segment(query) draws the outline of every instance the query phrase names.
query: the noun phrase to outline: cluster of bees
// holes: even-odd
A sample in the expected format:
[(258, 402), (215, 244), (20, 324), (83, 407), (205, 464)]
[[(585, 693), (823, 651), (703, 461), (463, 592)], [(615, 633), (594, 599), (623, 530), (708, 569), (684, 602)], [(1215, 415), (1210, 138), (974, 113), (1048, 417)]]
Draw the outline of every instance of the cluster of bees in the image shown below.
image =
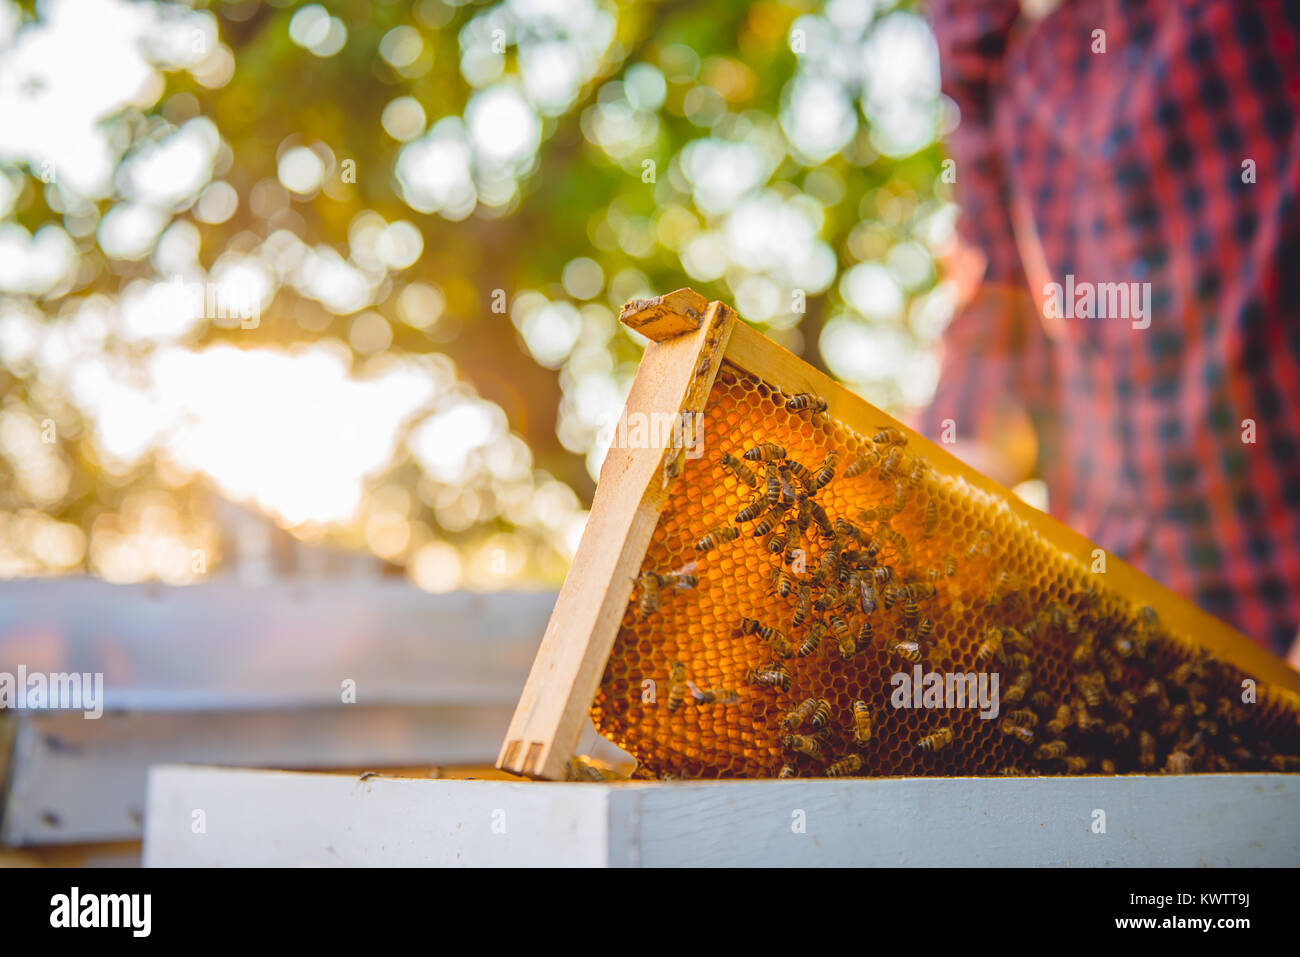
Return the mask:
[[(909, 450), (905, 433), (883, 426), (847, 453), (828, 449), (818, 461), (800, 462), (776, 441), (759, 441), (711, 460), (741, 504), (729, 522), (692, 537), (694, 557), (670, 572), (647, 567), (638, 577), (633, 628), (649, 621), (669, 595), (695, 590), (714, 553), (745, 538), (758, 540), (771, 570), (759, 609), (731, 620), (729, 642), (752, 642), (761, 659), (718, 687), (698, 686), (681, 660), (668, 660), (667, 710), (735, 706), (752, 695), (771, 696), (781, 716), (773, 737), (786, 756), (765, 772), (782, 777), (879, 773), (882, 732), (893, 747), (904, 724), (887, 704), (879, 662), (901, 672), (924, 662), (962, 663), (1000, 676), (1000, 717), (987, 723), (938, 711), (933, 719), (911, 720), (906, 747), (920, 760), (978, 736), (980, 754), (994, 738), (1003, 774), (1300, 770), (1300, 732), (1289, 710), (1279, 722), (1261, 718), (1240, 701), (1240, 673), (1168, 633), (1149, 606), (1137, 608), (1113, 593), (1096, 589), (1076, 568), (1044, 593), (1032, 555), (1013, 557), (989, 527), (954, 527), (964, 538), (953, 554), (945, 554), (939, 529), (944, 478)], [(828, 420), (826, 401), (806, 394), (781, 398), (787, 412)], [(812, 685), (801, 690), (806, 662), (815, 665)], [(1266, 732), (1270, 726), (1283, 732), (1275, 743)], [(1024, 534), (995, 525), (1002, 536)]]
[[(906, 455), (907, 436), (894, 428), (881, 428), (871, 439), (873, 447), (852, 458), (840, 474), (840, 454), (832, 449), (815, 467), (795, 460), (778, 443), (760, 442), (738, 456), (724, 452), (719, 463), (752, 497), (731, 522), (706, 532), (694, 546), (702, 556), (746, 534), (761, 540), (776, 562), (770, 577), (772, 593), (794, 603), (790, 635), (776, 624), (743, 617), (736, 624), (740, 634), (757, 637), (771, 653), (771, 660), (745, 672), (745, 682), (755, 688), (789, 693), (793, 674), (784, 662), (815, 656), (824, 646), (831, 647), (845, 663), (874, 648), (877, 641), (878, 608), (899, 610), (887, 645), (900, 662), (918, 663), (933, 640), (934, 622), (922, 609), (938, 593), (937, 582), (956, 573), (956, 558), (949, 557), (920, 577), (906, 577), (897, 568), (909, 559), (909, 542), (888, 524), (919, 492), (930, 469), (923, 459)], [(872, 709), (859, 698), (843, 718), (854, 749), (840, 755), (829, 751), (836, 736), (829, 701), (810, 696), (782, 718), (784, 748), (822, 763), (827, 776), (853, 775), (865, 768), (860, 751), (871, 743)], [(831, 516), (816, 496), (838, 478), (850, 479), (869, 474), (893, 488), (889, 498), (848, 518)], [(699, 582), (693, 562), (667, 574), (648, 569), (638, 578), (638, 617), (643, 622), (657, 610), (664, 589), (693, 589)], [(701, 689), (688, 679), (684, 665), (675, 660), (670, 666), (668, 709), (676, 712), (688, 698), (699, 706), (739, 700), (733, 689)], [(917, 739), (916, 748), (937, 751), (952, 743), (953, 731), (945, 725)], [(824, 415), (826, 401), (808, 394), (791, 397), (787, 410)], [(932, 532), (938, 521), (936, 504), (926, 496), (921, 505), (925, 532)], [(795, 766), (787, 762), (777, 776), (796, 776)], [(810, 558), (814, 544), (820, 552), (815, 563)]]
[[(1018, 646), (1032, 643), (1040, 633), (1057, 628), (1070, 638), (1073, 685), (1066, 700), (1058, 702), (1040, 690), (1025, 697), (1026, 682), (1014, 683), (1001, 699), (1014, 708), (1000, 720), (1000, 731), (1020, 742), (1035, 763), (1025, 771), (1014, 764), (1003, 769), (1004, 774), (1039, 773), (1042, 768), (1073, 773), (1165, 772), (1178, 775), (1195, 771), (1226, 772), (1245, 770), (1300, 771), (1300, 756), (1277, 750), (1272, 741), (1260, 736), (1240, 698), (1241, 686), (1237, 672), (1198, 648), (1174, 666), (1168, 636), (1151, 606), (1143, 606), (1135, 616), (1116, 602), (1088, 592), (1081, 616), (1056, 601), (1034, 615), (1021, 630), (1002, 626), (980, 649), (1003, 649), (1012, 638)], [(1004, 654), (1002, 663), (1027, 667), (1027, 662)]]

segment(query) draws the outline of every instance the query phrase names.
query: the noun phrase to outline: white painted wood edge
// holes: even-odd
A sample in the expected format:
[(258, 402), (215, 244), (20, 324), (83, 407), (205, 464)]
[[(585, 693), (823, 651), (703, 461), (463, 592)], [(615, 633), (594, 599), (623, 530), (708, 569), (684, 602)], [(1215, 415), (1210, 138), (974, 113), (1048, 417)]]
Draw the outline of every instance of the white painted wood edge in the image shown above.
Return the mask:
[(1031, 778), (936, 778), (599, 784), (402, 779), (168, 766), (151, 772), (145, 830), (144, 863), (149, 866), (1300, 866), (1300, 776), (1274, 774)]

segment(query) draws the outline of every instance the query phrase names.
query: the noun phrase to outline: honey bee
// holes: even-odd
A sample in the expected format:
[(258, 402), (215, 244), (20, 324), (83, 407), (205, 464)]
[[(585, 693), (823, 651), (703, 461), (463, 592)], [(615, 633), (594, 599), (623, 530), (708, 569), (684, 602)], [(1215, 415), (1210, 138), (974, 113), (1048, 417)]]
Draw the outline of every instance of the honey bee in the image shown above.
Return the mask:
[(797, 651), (797, 656), (801, 658), (810, 656), (815, 653), (818, 648), (825, 633), (825, 627), (819, 622), (814, 622), (808, 631), (803, 642)]
[(1122, 680), (1124, 672), (1116, 657), (1107, 648), (1100, 648), (1097, 654), (1098, 663), (1105, 671), (1105, 676), (1109, 681), (1118, 683)]
[(891, 508), (892, 514), (896, 514), (902, 511), (906, 504), (910, 487), (905, 480), (900, 479), (895, 483), (894, 490), (894, 497)]
[(815, 414), (827, 412), (827, 401), (818, 396), (807, 393), (803, 393), (793, 396), (786, 404), (786, 409), (792, 411), (810, 411)]
[(823, 554), (816, 569), (810, 579), (811, 584), (816, 588), (825, 588), (831, 580), (838, 581), (839, 554), (828, 548)]
[(1100, 705), (1105, 691), (1105, 677), (1099, 672), (1094, 671), (1079, 677), (1077, 681), (1080, 691), (1089, 707), (1096, 707)]
[(873, 642), (874, 635), (872, 626), (870, 622), (864, 620), (860, 626), (855, 644), (854, 653), (858, 650), (863, 650), (869, 647)]
[(788, 531), (782, 529), (773, 532), (769, 537), (767, 541), (766, 546), (771, 553), (778, 554), (783, 554), (788, 544)]
[(758, 480), (754, 473), (739, 460), (729, 453), (724, 453), (721, 458), (722, 465), (726, 468), (744, 485), (751, 488), (757, 487)]
[(869, 579), (863, 579), (859, 584), (861, 601), (860, 606), (863, 613), (869, 616), (875, 612), (877, 605), (877, 599), (874, 587)]
[(839, 456), (838, 451), (832, 450), (827, 453), (822, 468), (816, 473), (811, 490), (818, 491), (830, 483), (835, 478), (835, 471), (838, 464)]
[(1081, 665), (1085, 664), (1091, 660), (1095, 652), (1092, 635), (1085, 635), (1081, 640), (1077, 642), (1072, 652), (1072, 661), (1077, 665)]
[(902, 592), (897, 586), (888, 586), (882, 592), (882, 598), (884, 606), (887, 611), (893, 608), (895, 604), (902, 599)]
[(902, 556), (906, 556), (909, 551), (909, 546), (907, 541), (903, 536), (893, 529), (886, 525), (882, 524), (876, 528), (876, 538), (882, 540)]
[(785, 715), (780, 722), (781, 727), (787, 731), (796, 730), (804, 725), (812, 715), (818, 704), (818, 699), (810, 697), (806, 699)]
[(845, 470), (843, 474), (844, 478), (852, 478), (865, 473), (880, 462), (880, 456), (878, 452), (871, 450), (856, 457)]
[(668, 710), (673, 713), (680, 708), (687, 693), (686, 670), (684, 665), (679, 661), (674, 661), (671, 665), (669, 684)]
[(826, 727), (830, 721), (832, 713), (830, 703), (825, 699), (814, 699), (814, 707), (808, 719), (809, 726), (814, 729), (818, 729)]
[(952, 744), (953, 738), (953, 733), (950, 726), (945, 726), (932, 733), (922, 737), (917, 744), (917, 748), (921, 750), (938, 751)]
[(761, 515), (768, 510), (770, 506), (765, 495), (761, 495), (735, 515), (734, 521), (738, 524), (748, 523), (756, 519)]
[(601, 782), (618, 779), (619, 775), (603, 763), (584, 755), (579, 755), (572, 758), (566, 767), (566, 780), (580, 782)]
[(872, 721), (870, 708), (862, 699), (854, 701), (852, 708), (852, 713), (854, 733), (854, 741), (860, 746), (864, 746), (869, 743), (872, 733)]
[(797, 776), (795, 768), (789, 764), (784, 764), (781, 768), (778, 774), (778, 778), (793, 778)]
[(773, 530), (779, 520), (779, 515), (773, 512), (770, 512), (762, 518), (754, 528), (753, 537), (758, 538), (769, 535)]
[(780, 460), (786, 458), (786, 450), (781, 446), (771, 443), (760, 443), (744, 453), (744, 460), (767, 462)]
[(957, 559), (953, 556), (947, 555), (943, 557), (942, 566), (942, 571), (945, 577), (951, 578), (957, 574)]
[(1069, 705), (1063, 704), (1058, 707), (1055, 717), (1047, 722), (1045, 727), (1050, 737), (1057, 738), (1062, 737), (1065, 731), (1073, 722), (1073, 712)]
[(1233, 702), (1228, 698), (1220, 698), (1216, 701), (1214, 713), (1216, 718), (1228, 724), (1235, 724), (1236, 715)]
[(1089, 732), (1103, 729), (1106, 721), (1101, 717), (1092, 715), (1088, 710), (1088, 706), (1082, 701), (1075, 701), (1076, 725), (1081, 732)]
[(798, 734), (785, 734), (782, 739), (783, 747), (802, 753), (819, 761), (824, 759), (822, 745), (815, 737)]
[(662, 487), (666, 489), (672, 481), (679, 475), (686, 456), (686, 448), (674, 451), (670, 449), (665, 455), (662, 468)]
[(787, 542), (782, 560), (786, 564), (793, 564), (802, 549), (801, 534), (797, 518), (787, 518), (784, 526)]
[(811, 584), (805, 581), (798, 584), (796, 606), (791, 622), (793, 627), (800, 627), (807, 618), (811, 608)]
[(906, 586), (907, 590), (909, 596), (918, 600), (924, 600), (932, 598), (937, 595), (937, 588), (932, 582), (916, 582)]
[(919, 663), (922, 659), (922, 655), (920, 645), (914, 641), (896, 641), (893, 645), (892, 652), (910, 663)]
[(862, 768), (862, 760), (860, 756), (855, 754), (850, 754), (826, 767), (825, 773), (828, 777), (851, 776), (860, 772)]
[(751, 669), (746, 673), (746, 681), (751, 684), (762, 687), (771, 687), (776, 688), (784, 692), (788, 692), (791, 678), (789, 671), (782, 665), (773, 663), (762, 667)]
[(709, 532), (698, 541), (695, 547), (698, 551), (705, 552), (712, 550), (722, 543), (734, 541), (739, 538), (740, 530), (734, 526), (727, 525), (715, 529)]
[(728, 689), (700, 689), (688, 681), (688, 685), (695, 703), (701, 706), (716, 703), (733, 703), (739, 699), (736, 693)]
[(1003, 695), (1003, 701), (1008, 704), (1017, 704), (1024, 700), (1032, 680), (1032, 676), (1027, 670), (1017, 674), (1011, 685)]
[(813, 483), (814, 476), (804, 465), (792, 459), (786, 461), (783, 467), (807, 489)]
[(1089, 760), (1086, 756), (1075, 755), (1065, 756), (1064, 762), (1068, 772), (1074, 774), (1080, 774), (1085, 772), (1088, 768)]
[(925, 477), (930, 472), (930, 466), (924, 459), (916, 459), (913, 463), (913, 467), (908, 476), (908, 483), (913, 488), (918, 488), (923, 484)]
[(781, 500), (782, 484), (779, 469), (774, 463), (767, 463), (765, 498), (769, 505), (776, 505)]
[(1187, 774), (1193, 771), (1193, 759), (1187, 752), (1179, 750), (1174, 750), (1167, 757), (1164, 771), (1169, 774)]
[(1029, 656), (1021, 652), (1014, 652), (1004, 654), (1004, 659), (1008, 667), (1014, 671), (1024, 671), (1029, 667), (1030, 661)]
[(1027, 745), (1032, 744), (1036, 735), (1033, 730), (1020, 724), (1015, 723), (1008, 718), (1002, 721), (1000, 727), (1003, 733), (1015, 737), (1023, 743)]
[(773, 573), (773, 579), (775, 583), (778, 594), (782, 597), (788, 597), (794, 588), (795, 580), (786, 567), (783, 565), (775, 569)]
[(840, 592), (832, 585), (826, 585), (824, 589), (813, 605), (814, 609), (819, 612), (825, 612), (839, 604), (842, 596)]
[(689, 589), (697, 587), (699, 581), (698, 577), (694, 572), (696, 565), (694, 561), (677, 570), (658, 576), (660, 585), (680, 590)]
[(1101, 773), (1107, 775), (1112, 775), (1116, 774), (1116, 766), (1114, 761), (1110, 759), (1102, 759), (1100, 766)]
[(1155, 678), (1150, 678), (1142, 687), (1139, 691), (1139, 695), (1143, 700), (1147, 699), (1164, 697), (1164, 689), (1159, 680)]
[(837, 615), (830, 615), (828, 618), (828, 623), (831, 633), (840, 641), (851, 637), (849, 626), (843, 619)]
[(1061, 740), (1055, 740), (1043, 744), (1038, 747), (1035, 752), (1035, 757), (1040, 760), (1056, 760), (1065, 757), (1068, 747), (1065, 741)]
[(899, 447), (893, 447), (884, 460), (880, 468), (879, 472), (881, 479), (889, 479), (894, 475), (902, 462), (903, 456)]
[(965, 553), (965, 557), (967, 561), (973, 560), (977, 555), (981, 554), (988, 555), (992, 542), (992, 535), (987, 528), (982, 528), (978, 530), (975, 540)]
[(864, 529), (841, 517), (837, 517), (834, 522), (834, 529), (837, 536), (844, 539), (848, 539), (858, 543), (863, 543), (869, 541), (869, 537)]
[(1117, 744), (1127, 741), (1130, 736), (1130, 731), (1127, 725), (1120, 722), (1116, 722), (1105, 726), (1104, 730), (1108, 737)]
[(1129, 659), (1133, 657), (1135, 653), (1135, 645), (1133, 641), (1125, 636), (1118, 636), (1113, 640), (1112, 645), (1114, 652), (1124, 659)]
[(659, 608), (661, 579), (654, 571), (647, 571), (642, 573), (638, 579), (640, 590), (640, 596), (638, 609), (639, 619), (644, 622)]
[(919, 616), (919, 606), (915, 600), (908, 598), (905, 602), (903, 608), (903, 623), (906, 628), (910, 628), (915, 625)]
[(866, 523), (888, 521), (896, 513), (896, 509), (888, 505), (879, 505), (873, 507), (863, 508), (858, 511), (858, 518)]
[(774, 654), (780, 658), (791, 658), (795, 652), (794, 648), (787, 640), (783, 632), (776, 628), (764, 626), (759, 626), (759, 635), (769, 646)]
[(1031, 710), (1025, 709), (1018, 709), (1009, 712), (1007, 716), (1013, 723), (1036, 729), (1039, 719), (1038, 715)]
[(1201, 666), (1199, 662), (1192, 661), (1188, 661), (1179, 665), (1174, 671), (1171, 677), (1175, 685), (1187, 685), (1194, 679), (1200, 677)]
[(1079, 623), (1077, 617), (1067, 608), (1058, 601), (1052, 603), (1049, 613), (1049, 620), (1053, 627), (1063, 629), (1071, 636), (1077, 635), (1079, 630)]
[(777, 467), (777, 474), (780, 485), (780, 501), (787, 508), (796, 501), (798, 493), (795, 487), (795, 479), (787, 462)]
[(1050, 695), (1045, 691), (1039, 690), (1030, 695), (1030, 703), (1036, 708), (1043, 711), (1049, 707), (1052, 699)]
[(1033, 650), (1033, 642), (1013, 626), (1002, 626), (1000, 630), (1003, 636), (1005, 646), (1011, 649), (1022, 652), (1027, 654)]
[(810, 498), (805, 497), (801, 503), (803, 508), (811, 517), (825, 537), (834, 537), (834, 527), (824, 508), (817, 502)]
[(898, 446), (904, 446), (907, 442), (907, 437), (901, 431), (887, 427), (883, 427), (872, 437), (872, 441), (877, 445)]
[(986, 632), (983, 640), (976, 652), (976, 661), (980, 664), (984, 664), (996, 657), (1001, 659), (1003, 655), (1003, 640), (1001, 630), (995, 627), (991, 627)]
[(996, 606), (1004, 600), (1015, 591), (1016, 585), (1015, 577), (1009, 572), (1002, 570), (998, 574), (986, 600), (986, 604), (990, 607)]

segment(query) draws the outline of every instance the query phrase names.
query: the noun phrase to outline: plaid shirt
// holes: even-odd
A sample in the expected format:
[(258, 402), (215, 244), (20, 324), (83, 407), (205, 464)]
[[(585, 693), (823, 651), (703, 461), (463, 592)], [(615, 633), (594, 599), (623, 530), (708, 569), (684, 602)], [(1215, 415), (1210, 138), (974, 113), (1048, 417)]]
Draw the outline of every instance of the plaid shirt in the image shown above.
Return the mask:
[[(948, 327), (939, 392), (921, 427), (938, 438), (944, 418), (957, 422), (958, 440), (998, 429), (997, 409), (1017, 403), (1034, 423), (1054, 515), (1280, 654), (1291, 644), (1300, 620), (1300, 168), (1300, 2), (1269, 0), (1069, 0), (1036, 24), (1021, 18), (1017, 0), (933, 0), (930, 11), (940, 50), (944, 88), (960, 107), (961, 121), (950, 142), (962, 219), (958, 233), (988, 259), (982, 286)], [(1054, 318), (1043, 288), (1050, 284), (1150, 283), (1149, 328), (1125, 318)]]

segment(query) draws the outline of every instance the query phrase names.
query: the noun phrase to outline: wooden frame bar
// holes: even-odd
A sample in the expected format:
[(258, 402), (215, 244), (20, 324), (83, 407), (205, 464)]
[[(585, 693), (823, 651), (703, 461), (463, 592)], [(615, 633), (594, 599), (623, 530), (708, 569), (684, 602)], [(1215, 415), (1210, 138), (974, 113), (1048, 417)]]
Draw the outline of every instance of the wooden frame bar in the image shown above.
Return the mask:
[[(550, 620), (497, 763), (497, 768), (533, 777), (563, 779), (599, 683), (648, 544), (666, 500), (675, 460), (687, 450), (673, 447), (673, 436), (658, 429), (645, 429), (646, 442), (615, 441), (603, 464), (587, 526)], [(734, 311), (719, 302), (708, 303), (701, 322), (684, 315), (676, 322), (663, 318), (662, 301), (693, 302), (679, 291), (646, 304), (643, 313), (655, 309), (656, 327), (642, 327), (670, 337), (648, 344), (624, 410), (624, 422), (680, 421), (683, 413), (702, 412), (736, 321)], [(639, 313), (624, 311), (625, 322)], [(674, 336), (682, 327), (696, 330)]]

